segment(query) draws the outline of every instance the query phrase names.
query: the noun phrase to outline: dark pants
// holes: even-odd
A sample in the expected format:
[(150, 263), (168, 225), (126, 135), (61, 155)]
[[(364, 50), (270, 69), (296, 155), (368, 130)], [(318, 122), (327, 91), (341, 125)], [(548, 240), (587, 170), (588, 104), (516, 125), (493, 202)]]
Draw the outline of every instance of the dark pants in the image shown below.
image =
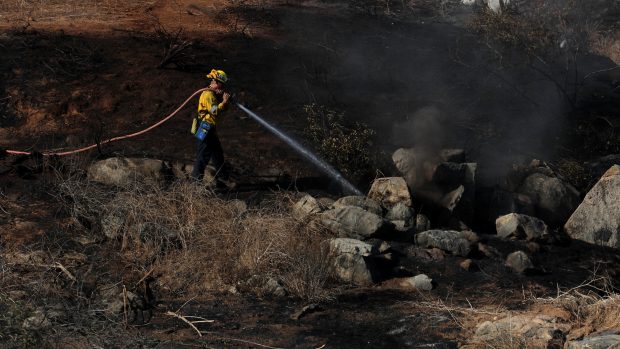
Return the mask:
[(198, 142), (197, 153), (192, 173), (192, 178), (199, 181), (203, 180), (204, 176), (204, 171), (210, 160), (212, 160), (212, 163), (216, 170), (216, 179), (228, 179), (228, 174), (224, 164), (224, 159), (222, 147), (216, 132), (216, 128), (212, 126), (204, 140)]

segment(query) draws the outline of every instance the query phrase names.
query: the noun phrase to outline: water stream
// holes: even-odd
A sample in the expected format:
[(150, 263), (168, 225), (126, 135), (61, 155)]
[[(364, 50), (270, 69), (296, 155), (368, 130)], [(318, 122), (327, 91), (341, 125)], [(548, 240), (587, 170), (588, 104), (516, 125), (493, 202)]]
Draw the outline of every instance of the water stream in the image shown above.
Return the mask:
[(243, 111), (263, 126), (306, 158), (332, 179), (340, 184), (345, 191), (357, 195), (363, 195), (361, 191), (359, 190), (343, 177), (337, 170), (314, 154), (299, 143), (275, 127), (270, 124), (264, 119), (241, 104), (237, 103), (237, 106)]

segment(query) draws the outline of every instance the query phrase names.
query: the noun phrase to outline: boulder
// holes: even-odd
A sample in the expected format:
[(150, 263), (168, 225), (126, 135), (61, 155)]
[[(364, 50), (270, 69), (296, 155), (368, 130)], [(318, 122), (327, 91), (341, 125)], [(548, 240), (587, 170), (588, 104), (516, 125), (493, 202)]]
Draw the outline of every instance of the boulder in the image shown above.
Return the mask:
[(570, 329), (570, 325), (559, 323), (558, 318), (547, 315), (518, 315), (506, 317), (493, 322), (489, 321), (484, 322), (478, 325), (474, 335), (470, 342), (485, 344), (485, 347), (518, 348), (561, 348), (564, 341), (564, 335)]
[(552, 226), (560, 226), (564, 224), (579, 204), (579, 192), (572, 186), (555, 177), (551, 177), (541, 173), (533, 173), (524, 180), (519, 190), (519, 192), (528, 196), (532, 199), (536, 212), (536, 216), (542, 219), (548, 224)]
[(294, 204), (292, 212), (294, 216), (299, 219), (303, 219), (310, 215), (319, 213), (322, 211), (319, 202), (315, 198), (310, 195), (305, 195)]
[(431, 278), (424, 274), (420, 274), (413, 277), (408, 278), (404, 280), (408, 285), (416, 289), (421, 290), (429, 291), (433, 289), (434, 288), (433, 281)]
[(334, 257), (334, 269), (335, 273), (342, 281), (351, 283), (362, 286), (371, 284), (377, 280), (377, 273), (376, 268), (370, 257), (376, 252), (376, 249), (371, 245), (358, 240), (346, 238), (337, 238), (329, 240), (330, 250)]
[(358, 255), (367, 257), (378, 253), (378, 247), (362, 241), (356, 239), (346, 238), (335, 238), (330, 240), (330, 247), (331, 251), (337, 254), (341, 254), (345, 253)]
[(620, 248), (620, 165), (614, 165), (607, 171), (586, 195), (583, 201), (565, 224), (564, 230), (571, 238), (581, 240), (589, 243), (611, 247)]
[(389, 208), (401, 202), (408, 206), (412, 204), (410, 193), (404, 178), (400, 177), (386, 177), (384, 178), (378, 178), (373, 181), (371, 188), (368, 194), (368, 197), (381, 203), (384, 207)]
[(407, 226), (412, 226), (415, 215), (414, 210), (410, 207), (401, 202), (390, 208), (386, 214), (385, 219), (392, 221), (405, 221)]
[(607, 334), (603, 333), (589, 336), (579, 340), (569, 341), (564, 348), (569, 349), (620, 349), (620, 334), (612, 333)]
[(496, 229), (498, 237), (507, 238), (525, 239), (529, 241), (534, 240), (539, 240), (547, 237), (548, 233), (548, 229), (545, 223), (541, 220), (537, 218), (525, 215), (515, 213), (511, 213), (500, 217), (496, 221)]
[(517, 251), (508, 255), (506, 259), (505, 265), (518, 273), (524, 273), (535, 268), (529, 257), (525, 252), (521, 251)]
[(125, 186), (130, 185), (138, 181), (159, 185), (164, 183), (167, 175), (171, 171), (162, 160), (152, 159), (113, 157), (93, 163), (88, 169), (87, 174), (89, 180), (109, 185), (118, 186)]
[(429, 230), (415, 235), (415, 241), (417, 245), (428, 248), (438, 248), (442, 250), (451, 252), (453, 254), (463, 256), (467, 256), (470, 252), (472, 248), (472, 240), (475, 240), (473, 232), (465, 232), (449, 230)]
[(373, 213), (367, 211), (359, 207), (351, 206), (344, 206), (326, 211), (320, 214), (320, 219), (323, 224), (341, 237), (362, 238), (368, 238), (377, 234), (383, 228), (384, 224), (383, 218)]
[(347, 196), (338, 199), (331, 205), (335, 208), (339, 208), (345, 206), (354, 206), (359, 207), (367, 211), (375, 214), (380, 216), (383, 215), (383, 210), (378, 202), (374, 200), (364, 196)]

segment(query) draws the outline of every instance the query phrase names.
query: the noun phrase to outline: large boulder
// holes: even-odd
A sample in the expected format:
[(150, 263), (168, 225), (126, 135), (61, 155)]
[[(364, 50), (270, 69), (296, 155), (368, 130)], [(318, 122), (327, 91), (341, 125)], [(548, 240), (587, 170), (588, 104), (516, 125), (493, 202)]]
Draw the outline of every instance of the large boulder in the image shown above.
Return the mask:
[(614, 165), (607, 171), (588, 193), (582, 202), (566, 223), (564, 227), (565, 232), (572, 238), (599, 245), (620, 248), (620, 165)]
[(560, 226), (564, 224), (579, 204), (579, 192), (573, 187), (558, 178), (549, 176), (542, 173), (534, 173), (526, 177), (518, 191), (521, 193), (527, 195), (531, 198), (535, 207), (537, 217), (541, 218), (548, 224), (552, 226)]
[(360, 238), (369, 238), (380, 232), (384, 225), (384, 221), (382, 217), (355, 206), (343, 206), (326, 211), (320, 214), (321, 222), (332, 231), (341, 237)]
[(496, 229), (498, 237), (507, 238), (525, 239), (529, 241), (534, 240), (539, 240), (547, 237), (548, 233), (548, 229), (545, 223), (541, 220), (537, 218), (525, 215), (514, 213), (510, 213), (496, 219)]
[(137, 182), (145, 182), (153, 184), (160, 185), (164, 183), (167, 177), (172, 171), (162, 160), (152, 159), (113, 157), (93, 163), (88, 169), (87, 173), (88, 177), (91, 181), (99, 182), (104, 184), (118, 186), (126, 186)]
[(474, 336), (470, 341), (470, 346), (465, 346), (465, 348), (473, 348), (477, 346), (471, 344), (478, 343), (482, 344), (486, 347), (496, 348), (561, 348), (564, 341), (564, 334), (570, 329), (570, 325), (560, 323), (559, 319), (555, 317), (547, 315), (517, 315), (508, 317), (495, 321), (487, 321), (482, 323), (477, 326)]
[(470, 252), (472, 248), (472, 245), (476, 238), (474, 233), (466, 231), (440, 230), (429, 230), (415, 235), (415, 241), (417, 245), (427, 248), (438, 248), (442, 250), (451, 252), (453, 254), (461, 256), (467, 256)]
[(384, 207), (389, 208), (401, 202), (408, 206), (412, 206), (412, 202), (410, 193), (404, 178), (400, 177), (387, 177), (383, 178), (378, 178), (373, 181), (371, 188), (368, 194), (369, 198), (381, 203)]
[(620, 349), (620, 334), (616, 333), (610, 333), (606, 334), (599, 334), (593, 335), (583, 338), (579, 340), (569, 341), (564, 348), (569, 349)]
[(330, 250), (334, 257), (334, 271), (337, 277), (343, 281), (359, 285), (369, 285), (377, 280), (377, 273), (376, 268), (370, 257), (377, 252), (376, 248), (369, 244), (355, 239), (345, 238), (336, 238), (329, 241)]
[(332, 205), (334, 208), (338, 208), (346, 206), (354, 206), (359, 207), (367, 211), (375, 214), (380, 216), (383, 215), (383, 210), (380, 205), (378, 201), (369, 198), (365, 196), (348, 196), (337, 199)]

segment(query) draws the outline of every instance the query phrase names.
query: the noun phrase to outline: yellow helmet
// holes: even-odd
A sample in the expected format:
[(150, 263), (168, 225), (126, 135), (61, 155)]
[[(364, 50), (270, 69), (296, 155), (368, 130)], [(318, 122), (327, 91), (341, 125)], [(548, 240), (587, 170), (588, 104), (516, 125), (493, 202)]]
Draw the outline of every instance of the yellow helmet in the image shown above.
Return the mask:
[(210, 73), (206, 75), (206, 78), (209, 79), (214, 79), (222, 83), (226, 83), (228, 81), (227, 74), (222, 70), (220, 70), (212, 69)]

